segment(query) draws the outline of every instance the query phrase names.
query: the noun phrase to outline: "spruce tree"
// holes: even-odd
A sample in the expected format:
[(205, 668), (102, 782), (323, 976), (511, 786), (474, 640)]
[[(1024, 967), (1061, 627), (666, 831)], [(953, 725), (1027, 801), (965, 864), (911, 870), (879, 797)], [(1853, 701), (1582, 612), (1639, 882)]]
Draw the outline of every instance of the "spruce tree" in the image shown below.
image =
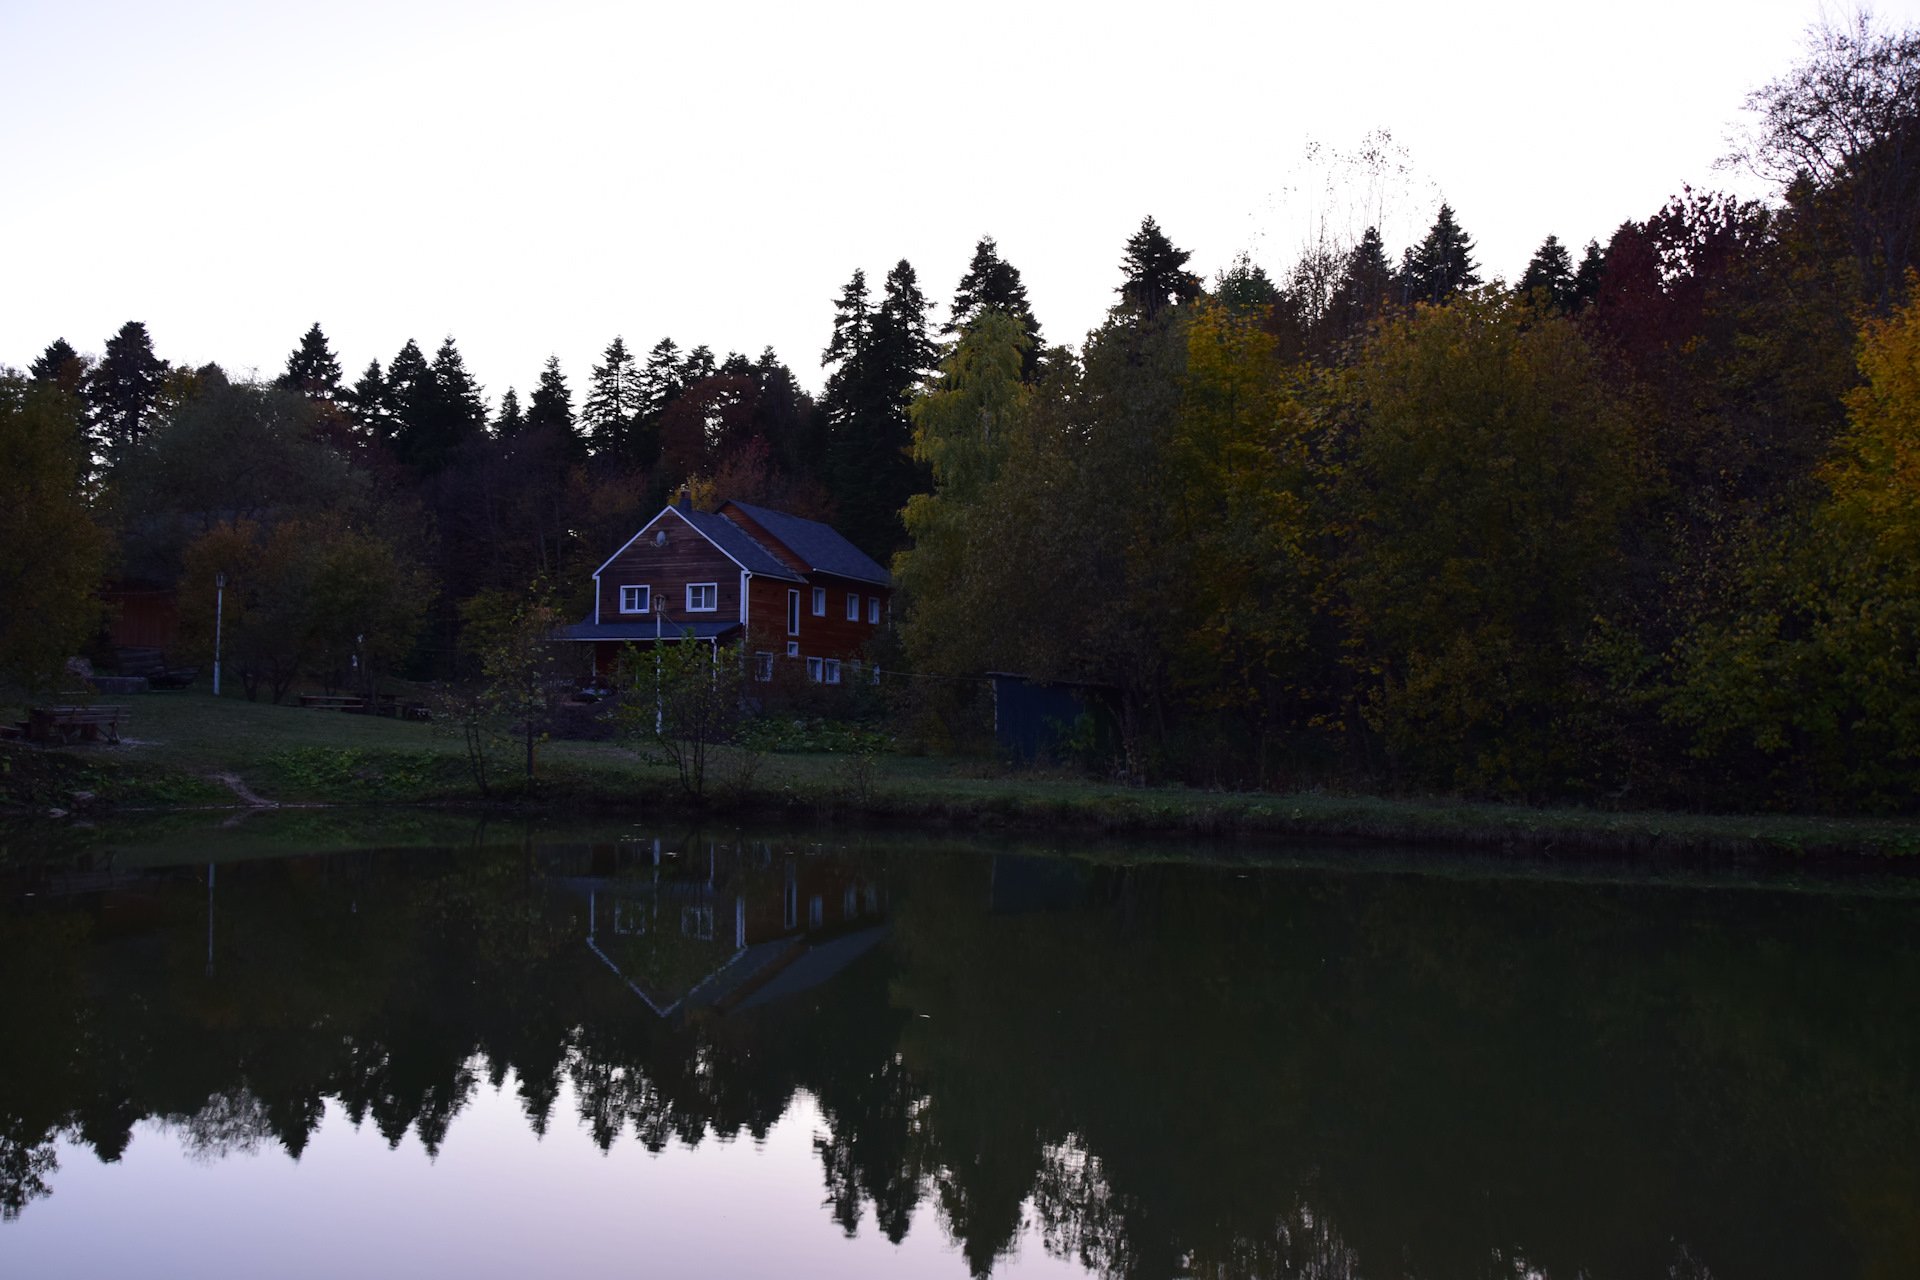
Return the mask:
[(516, 390), (510, 385), (502, 395), (499, 410), (494, 423), (494, 435), (501, 440), (509, 440), (521, 433), (526, 426), (526, 419), (522, 412)]
[(937, 351), (927, 324), (928, 304), (910, 264), (902, 259), (888, 274), (880, 306), (868, 311), (865, 275), (857, 270), (837, 302), (833, 336), (823, 362), (837, 366), (829, 377), (825, 401), (829, 439), (829, 481), (844, 534), (869, 553), (884, 560), (903, 538), (899, 512), (919, 484), (919, 469), (910, 456), (911, 427), (908, 412), (913, 396), (934, 370)]
[(1590, 240), (1585, 249), (1580, 263), (1574, 274), (1574, 304), (1576, 308), (1583, 308), (1589, 305), (1598, 297), (1605, 268), (1605, 252), (1597, 240)]
[(712, 351), (707, 345), (701, 344), (689, 351), (678, 371), (679, 385), (683, 388), (689, 388), (716, 373), (716, 366)]
[(273, 383), (277, 388), (299, 392), (315, 402), (332, 402), (338, 394), (341, 370), (319, 325), (316, 321), (304, 335), (299, 346), (289, 355), (285, 372)]
[(1250, 256), (1243, 252), (1237, 256), (1229, 268), (1220, 274), (1216, 283), (1215, 295), (1229, 310), (1239, 314), (1263, 313), (1281, 299), (1281, 292), (1261, 266), (1251, 262)]
[(1144, 218), (1140, 228), (1126, 243), (1122, 266), (1124, 278), (1117, 291), (1120, 295), (1119, 313), (1150, 322), (1171, 308), (1198, 297), (1201, 291), (1200, 279), (1184, 268), (1192, 253), (1174, 247), (1152, 217)]
[(1519, 280), (1516, 290), (1521, 299), (1534, 299), (1562, 312), (1570, 310), (1576, 301), (1576, 286), (1574, 266), (1570, 253), (1555, 235), (1550, 234), (1536, 251)]
[(1369, 226), (1348, 254), (1341, 274), (1332, 291), (1325, 325), (1332, 342), (1345, 341), (1361, 333), (1382, 308), (1393, 290), (1394, 272), (1377, 227)]
[(577, 429), (571, 401), (571, 393), (565, 382), (557, 356), (550, 356), (541, 373), (535, 389), (530, 398), (525, 421), (526, 430), (547, 435), (560, 442), (560, 455), (569, 462), (577, 462), (585, 458), (585, 443)]
[(365, 439), (391, 445), (394, 431), (394, 424), (387, 383), (379, 362), (375, 358), (352, 387), (340, 393), (340, 401)]
[(141, 442), (157, 418), (167, 365), (154, 354), (149, 333), (142, 322), (128, 321), (106, 344), (105, 354), (88, 379), (84, 394), (89, 426), (98, 447), (112, 458)]
[(990, 308), (1005, 311), (1020, 322), (1028, 343), (1023, 359), (1023, 377), (1030, 381), (1037, 369), (1042, 344), (1039, 325), (1032, 311), (1019, 270), (999, 256), (995, 239), (984, 235), (977, 243), (972, 260), (956, 288), (949, 319), (940, 332), (945, 336), (957, 335), (976, 319), (982, 311)]
[(592, 366), (590, 382), (581, 413), (581, 421), (588, 435), (590, 447), (595, 455), (624, 462), (630, 461), (637, 421), (644, 409), (642, 378), (637, 363), (619, 335), (605, 349), (601, 363)]
[(1419, 246), (1409, 249), (1403, 261), (1402, 286), (1404, 295), (1409, 302), (1441, 303), (1461, 292), (1481, 283), (1473, 257), (1474, 244), (1458, 224), (1450, 205), (1443, 203), (1433, 226)]
[(36, 383), (55, 387), (69, 396), (79, 397), (85, 388), (88, 370), (88, 362), (63, 338), (56, 338), (29, 367), (30, 378)]

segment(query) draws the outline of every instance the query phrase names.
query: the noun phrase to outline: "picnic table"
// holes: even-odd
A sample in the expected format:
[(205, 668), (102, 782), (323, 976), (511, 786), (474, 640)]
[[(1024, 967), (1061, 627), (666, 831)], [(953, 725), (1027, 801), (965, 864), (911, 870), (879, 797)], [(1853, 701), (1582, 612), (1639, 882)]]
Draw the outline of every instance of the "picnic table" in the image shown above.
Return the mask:
[(120, 730), (130, 719), (128, 708), (124, 706), (100, 704), (96, 705), (72, 705), (29, 708), (26, 733), (29, 740), (40, 742), (59, 741), (64, 744), (75, 740), (96, 741), (104, 734), (109, 743), (118, 743)]

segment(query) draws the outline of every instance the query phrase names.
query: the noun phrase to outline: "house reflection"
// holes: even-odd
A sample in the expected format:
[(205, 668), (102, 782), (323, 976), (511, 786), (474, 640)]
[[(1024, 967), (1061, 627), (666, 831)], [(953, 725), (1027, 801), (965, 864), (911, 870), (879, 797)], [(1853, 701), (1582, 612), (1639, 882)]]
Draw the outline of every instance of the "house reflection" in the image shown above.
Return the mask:
[(886, 937), (886, 885), (867, 867), (826, 850), (798, 850), (772, 842), (672, 841), (652, 838), (588, 846), (565, 858), (578, 872), (555, 877), (568, 892), (585, 898), (585, 946), (659, 1018), (678, 1018), (697, 1013), (723, 1014), (771, 1003), (828, 981)]

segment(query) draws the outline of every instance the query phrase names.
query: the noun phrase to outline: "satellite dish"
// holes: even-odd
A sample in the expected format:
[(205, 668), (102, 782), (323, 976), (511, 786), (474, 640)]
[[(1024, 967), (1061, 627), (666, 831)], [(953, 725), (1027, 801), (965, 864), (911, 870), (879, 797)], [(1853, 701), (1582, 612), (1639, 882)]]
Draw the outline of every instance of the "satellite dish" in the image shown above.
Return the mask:
[(657, 547), (663, 547), (667, 544), (668, 536), (666, 531), (663, 529), (656, 532), (654, 542)]

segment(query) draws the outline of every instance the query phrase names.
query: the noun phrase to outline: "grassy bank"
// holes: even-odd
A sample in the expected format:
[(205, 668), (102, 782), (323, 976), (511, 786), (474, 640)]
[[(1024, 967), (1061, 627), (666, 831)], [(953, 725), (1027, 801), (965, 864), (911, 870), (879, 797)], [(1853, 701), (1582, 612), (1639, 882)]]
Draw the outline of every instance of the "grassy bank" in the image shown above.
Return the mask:
[[(1197, 791), (1183, 788), (1130, 788), (1086, 779), (1000, 771), (982, 762), (923, 757), (780, 752), (722, 771), (708, 806), (740, 817), (876, 821), (927, 827), (1026, 829), (1097, 833), (1181, 833), (1449, 845), (1550, 855), (1875, 857), (1920, 853), (1920, 823), (1775, 815), (1736, 816), (1532, 807), (1414, 798)], [(278, 804), (479, 804), (461, 743), (425, 725), (213, 698), (197, 691), (127, 697), (133, 721), (122, 743), (48, 751), (0, 747), (0, 805), (17, 810), (157, 808), (245, 804), (248, 793)], [(539, 748), (539, 785), (530, 793), (517, 784), (508, 761), (497, 803), (564, 812), (620, 812), (655, 817), (694, 812), (673, 770), (611, 743), (551, 742)]]

